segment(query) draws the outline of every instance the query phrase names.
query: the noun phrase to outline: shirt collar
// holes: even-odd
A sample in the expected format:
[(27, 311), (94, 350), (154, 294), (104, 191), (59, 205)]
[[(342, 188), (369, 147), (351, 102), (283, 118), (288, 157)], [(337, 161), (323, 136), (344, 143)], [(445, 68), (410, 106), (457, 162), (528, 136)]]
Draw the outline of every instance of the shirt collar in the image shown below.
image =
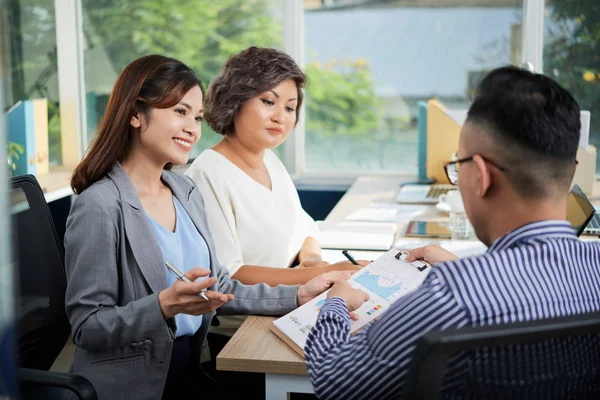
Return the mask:
[(488, 248), (487, 252), (494, 252), (509, 248), (519, 242), (533, 238), (537, 239), (552, 238), (560, 238), (577, 239), (575, 231), (567, 221), (561, 220), (547, 220), (526, 224), (500, 237)]

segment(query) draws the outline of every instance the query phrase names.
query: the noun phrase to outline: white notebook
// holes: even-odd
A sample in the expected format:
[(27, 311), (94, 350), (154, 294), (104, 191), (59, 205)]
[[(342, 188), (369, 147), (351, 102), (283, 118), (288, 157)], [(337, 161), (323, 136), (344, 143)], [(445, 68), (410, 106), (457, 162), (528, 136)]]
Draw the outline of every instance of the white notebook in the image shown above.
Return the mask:
[[(385, 253), (379, 258), (353, 275), (349, 282), (353, 287), (368, 292), (370, 299), (355, 312), (359, 315), (359, 319), (351, 322), (351, 332), (355, 333), (372, 321), (376, 319), (397, 299), (411, 292), (421, 285), (431, 269), (430, 265), (421, 261), (409, 263), (404, 260), (406, 254), (395, 249)], [(309, 333), (316, 322), (320, 309), (326, 303), (327, 291), (297, 309), (274, 321), (271, 330), (302, 356), (303, 350)]]
[(365, 222), (349, 222), (345, 221), (337, 223), (333, 223), (318, 221), (319, 231), (319, 242), (322, 248), (327, 249), (344, 249), (367, 250), (389, 250), (392, 246), (398, 228), (395, 223)]

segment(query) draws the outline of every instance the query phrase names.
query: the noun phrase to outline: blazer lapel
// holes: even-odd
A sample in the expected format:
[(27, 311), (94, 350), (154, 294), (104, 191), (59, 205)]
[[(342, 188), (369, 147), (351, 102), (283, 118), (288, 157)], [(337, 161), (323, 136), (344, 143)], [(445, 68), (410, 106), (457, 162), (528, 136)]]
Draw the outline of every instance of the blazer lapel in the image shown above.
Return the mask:
[(118, 162), (107, 175), (112, 179), (116, 186), (122, 200), (122, 207), (126, 237), (130, 245), (133, 254), (143, 274), (151, 289), (156, 293), (168, 287), (166, 276), (166, 270), (163, 264), (163, 257), (158, 243), (152, 231), (152, 229), (143, 209), (141, 202), (129, 177)]
[[(199, 233), (205, 241), (209, 250), (210, 264), (210, 277), (215, 276), (216, 261), (214, 257), (215, 253), (214, 245), (206, 221), (202, 207), (202, 200), (197, 198), (200, 193), (194, 193), (198, 190), (188, 177), (182, 176), (172, 172), (164, 170), (162, 174), (162, 178), (169, 186), (173, 193), (189, 216)], [(204, 314), (202, 324), (199, 330), (204, 336), (208, 330), (212, 319), (216, 315), (216, 311), (210, 313)], [(217, 283), (207, 289), (212, 291), (218, 291), (219, 284)]]

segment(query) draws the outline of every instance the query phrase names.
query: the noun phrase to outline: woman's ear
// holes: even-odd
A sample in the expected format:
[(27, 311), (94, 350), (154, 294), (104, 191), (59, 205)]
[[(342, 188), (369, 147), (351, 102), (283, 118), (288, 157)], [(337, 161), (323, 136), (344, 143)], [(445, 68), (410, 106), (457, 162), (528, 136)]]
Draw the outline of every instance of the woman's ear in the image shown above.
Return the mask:
[(141, 126), (141, 119), (139, 115), (139, 113), (138, 113), (130, 118), (130, 125), (135, 128), (140, 128)]

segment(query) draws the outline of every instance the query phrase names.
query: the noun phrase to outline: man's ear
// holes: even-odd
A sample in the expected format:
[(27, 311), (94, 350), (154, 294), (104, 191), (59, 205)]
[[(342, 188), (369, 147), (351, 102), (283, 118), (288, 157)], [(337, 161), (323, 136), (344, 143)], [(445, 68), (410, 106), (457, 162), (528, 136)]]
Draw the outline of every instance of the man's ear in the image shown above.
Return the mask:
[(130, 125), (135, 128), (140, 128), (141, 126), (141, 122), (140, 113), (136, 113), (138, 114), (133, 115), (130, 120)]
[(491, 186), (491, 174), (487, 164), (482, 157), (477, 154), (473, 156), (473, 162), (477, 170), (477, 195), (480, 197), (484, 197), (487, 193)]

